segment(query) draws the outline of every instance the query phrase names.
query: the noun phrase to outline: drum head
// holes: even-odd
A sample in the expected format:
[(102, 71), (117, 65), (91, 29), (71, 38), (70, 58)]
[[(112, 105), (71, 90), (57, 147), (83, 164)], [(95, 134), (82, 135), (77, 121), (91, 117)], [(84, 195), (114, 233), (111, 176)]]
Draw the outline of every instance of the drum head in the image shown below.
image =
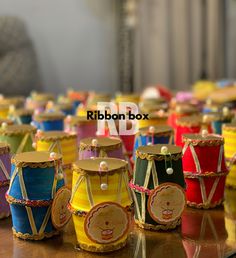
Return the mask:
[(52, 204), (51, 217), (53, 225), (58, 230), (63, 228), (69, 221), (71, 217), (71, 213), (67, 208), (71, 195), (71, 191), (66, 187), (62, 187), (56, 194), (55, 196)]
[(87, 236), (91, 241), (101, 244), (108, 244), (116, 241), (120, 239), (126, 235), (129, 229), (129, 216), (127, 212), (123, 207), (116, 203), (112, 202), (104, 202), (93, 207), (90, 211), (86, 216), (84, 224), (84, 228)]
[(149, 213), (153, 220), (154, 220), (158, 223), (163, 224), (169, 224), (175, 221), (180, 218), (184, 210), (186, 203), (186, 199), (184, 190), (178, 185), (173, 183), (164, 183), (159, 186), (153, 190), (149, 197), (148, 202), (148, 209)]

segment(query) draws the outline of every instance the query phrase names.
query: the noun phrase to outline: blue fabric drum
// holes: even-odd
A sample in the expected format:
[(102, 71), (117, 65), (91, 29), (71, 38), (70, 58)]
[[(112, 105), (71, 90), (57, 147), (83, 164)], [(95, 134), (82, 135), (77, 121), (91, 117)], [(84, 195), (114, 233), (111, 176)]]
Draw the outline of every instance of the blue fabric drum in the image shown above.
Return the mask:
[(13, 227), (13, 234), (18, 237), (23, 239), (38, 240), (55, 235), (59, 231), (52, 225), (51, 215), (52, 203), (58, 189), (64, 185), (63, 172), (61, 167), (62, 157), (60, 154), (45, 152), (26, 152), (15, 155), (12, 159), (12, 164), (10, 184), (8, 192), (6, 194), (6, 198), (10, 205), (12, 215)]
[(44, 112), (42, 113), (36, 114), (34, 117), (34, 122), (36, 127), (44, 131), (63, 131), (64, 129), (64, 121), (65, 115), (61, 112)]
[(133, 154), (133, 159), (135, 162), (135, 154), (138, 147), (143, 146), (157, 144), (172, 144), (173, 142), (173, 129), (169, 126), (163, 126), (159, 125), (161, 126), (152, 126), (143, 128), (139, 130), (135, 137), (135, 140)]

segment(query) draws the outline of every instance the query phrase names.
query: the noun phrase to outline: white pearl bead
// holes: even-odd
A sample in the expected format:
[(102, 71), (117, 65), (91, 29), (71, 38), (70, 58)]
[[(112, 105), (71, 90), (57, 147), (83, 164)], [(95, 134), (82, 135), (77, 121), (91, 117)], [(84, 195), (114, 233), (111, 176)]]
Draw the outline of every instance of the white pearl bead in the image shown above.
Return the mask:
[(58, 173), (57, 175), (57, 179), (60, 180), (62, 180), (64, 176), (63, 175), (62, 173)]
[(32, 146), (35, 150), (37, 146), (35, 142), (33, 144), (32, 142)]
[(166, 171), (167, 174), (169, 175), (173, 174), (173, 168), (167, 168)]
[(98, 143), (97, 139), (93, 139), (92, 142), (92, 146), (96, 147), (98, 144)]
[(3, 122), (1, 126), (3, 128), (1, 129), (6, 129), (7, 127), (7, 123), (5, 122)]
[(223, 116), (224, 114), (225, 116), (229, 114), (229, 110), (228, 107), (224, 107), (222, 111), (223, 112)]
[(209, 116), (208, 115), (204, 115), (203, 118), (203, 123), (207, 123), (209, 119)]
[(155, 131), (155, 127), (154, 126), (150, 126), (149, 129), (149, 130), (150, 133), (154, 133)]
[(55, 152), (51, 152), (50, 155), (51, 160), (52, 159), (56, 158), (56, 153)]
[(147, 143), (148, 147), (149, 146), (153, 144), (150, 142)]
[(165, 146), (162, 146), (161, 151), (162, 154), (167, 154), (168, 150), (169, 149)]
[(206, 137), (208, 135), (208, 131), (204, 129), (203, 131), (202, 129), (202, 137)]
[(106, 170), (108, 167), (107, 162), (103, 161), (101, 162), (100, 163), (100, 167), (102, 170)]
[(107, 190), (108, 189), (108, 185), (105, 183), (103, 183), (100, 185), (102, 191), (103, 190)]

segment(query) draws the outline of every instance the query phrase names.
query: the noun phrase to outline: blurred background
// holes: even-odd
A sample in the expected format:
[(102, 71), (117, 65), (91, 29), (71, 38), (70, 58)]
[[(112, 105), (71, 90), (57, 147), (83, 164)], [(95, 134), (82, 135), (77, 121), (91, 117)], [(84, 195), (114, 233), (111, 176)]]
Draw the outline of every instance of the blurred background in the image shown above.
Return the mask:
[(83, 0), (43, 0), (39, 1), (27, 0), (0, 0), (0, 91), (5, 94), (27, 94), (33, 89), (49, 91), (55, 93), (64, 92), (69, 88), (107, 92), (124, 91), (141, 91), (145, 85), (160, 83), (174, 90), (189, 89), (192, 83), (201, 78), (212, 80), (236, 77), (236, 32), (235, 28), (236, 20), (236, 0)]

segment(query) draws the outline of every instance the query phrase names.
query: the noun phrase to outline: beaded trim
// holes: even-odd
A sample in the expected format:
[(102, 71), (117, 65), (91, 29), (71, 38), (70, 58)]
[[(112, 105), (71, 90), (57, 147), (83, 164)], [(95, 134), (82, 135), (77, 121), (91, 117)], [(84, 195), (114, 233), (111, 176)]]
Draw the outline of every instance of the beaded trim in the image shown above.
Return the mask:
[(62, 157), (58, 158), (55, 160), (47, 161), (39, 163), (33, 162), (29, 162), (19, 161), (15, 160), (15, 158), (14, 156), (11, 160), (12, 164), (13, 164), (17, 167), (27, 167), (36, 168), (40, 168), (55, 167), (55, 163), (56, 161), (60, 163), (62, 161)]
[[(81, 217), (85, 217), (88, 213), (88, 212), (80, 210), (75, 210), (77, 209), (73, 208), (71, 203), (68, 203), (67, 208), (71, 213), (77, 216)], [(126, 206), (125, 209), (128, 213), (129, 212), (132, 210), (132, 205), (130, 206)]]
[(184, 177), (187, 178), (191, 178), (206, 177), (211, 177), (226, 176), (229, 172), (230, 171), (222, 172), (207, 172), (201, 173), (185, 172), (184, 170)]
[(203, 139), (195, 140), (194, 138), (194, 140), (187, 138), (184, 136), (183, 137), (183, 142), (188, 145), (198, 146), (203, 147), (207, 146), (210, 147), (222, 145), (224, 144), (224, 139), (223, 137), (219, 137), (218, 136), (219, 140), (211, 140)]
[(0, 187), (9, 186), (10, 182), (10, 180), (3, 180), (5, 181), (0, 181)]
[(53, 200), (20, 200), (13, 197), (8, 194), (8, 191), (5, 195), (6, 199), (9, 204), (15, 204), (23, 206), (34, 207), (46, 207), (52, 204)]
[(173, 229), (180, 225), (181, 223), (181, 218), (178, 219), (170, 224), (165, 225), (157, 224), (159, 225), (154, 225), (140, 222), (140, 221), (135, 219), (135, 223), (140, 227), (144, 229), (153, 230), (166, 230), (164, 231), (168, 230)]
[(4, 145), (6, 146), (0, 147), (0, 155), (2, 155), (10, 153), (10, 146), (7, 144)]
[(147, 193), (145, 194), (150, 195), (152, 191), (153, 190), (150, 190), (142, 186), (140, 186), (136, 184), (134, 184), (132, 180), (129, 182), (129, 187), (137, 192), (142, 193)]
[(80, 168), (78, 168), (74, 163), (72, 166), (73, 172), (76, 172), (82, 175), (84, 175), (88, 174), (92, 176), (94, 175), (94, 176), (102, 174), (107, 174), (112, 175), (116, 173), (120, 173), (124, 172), (128, 170), (128, 165), (126, 165), (123, 167), (116, 169), (106, 171), (102, 171), (100, 172), (96, 170), (97, 171), (90, 171), (84, 170)]
[(93, 151), (103, 149), (101, 150), (107, 151), (111, 151), (116, 150), (122, 147), (122, 145), (121, 141), (119, 142), (118, 143), (107, 146), (102, 146), (98, 144), (97, 146), (94, 146), (86, 144), (82, 142), (80, 142), (79, 151), (85, 151), (83, 150)]
[(92, 245), (90, 245), (79, 243), (78, 244), (80, 248), (86, 250), (86, 251), (102, 253), (115, 251), (122, 248), (126, 245), (127, 241), (127, 239), (125, 239), (124, 242), (117, 244), (101, 245), (100, 247), (96, 247)]
[[(8, 131), (8, 127), (5, 129), (0, 129), (0, 135), (5, 135), (9, 136), (16, 135), (20, 135), (24, 134), (22, 135), (29, 133), (36, 133), (37, 128), (36, 130), (36, 128), (32, 126), (28, 126), (27, 130), (26, 128), (21, 128), (21, 125), (18, 126), (20, 127), (15, 130), (11, 131), (12, 130)], [(9, 125), (9, 127), (10, 127), (15, 125)]]
[(182, 158), (182, 153), (175, 154), (171, 154), (171, 156), (169, 155), (155, 154), (141, 153), (140, 151), (136, 150), (136, 158), (145, 159), (150, 160), (148, 161), (153, 160), (161, 161), (164, 160), (168, 161), (172, 160), (176, 161)]
[(226, 124), (224, 124), (222, 128), (222, 131), (225, 131), (223, 130), (227, 131), (236, 132), (236, 124), (231, 124), (231, 126)]
[(187, 201), (187, 204), (188, 206), (200, 209), (204, 209), (215, 208), (217, 206), (221, 205), (223, 203), (224, 199), (225, 198), (223, 198), (218, 201), (218, 202), (206, 204), (193, 202)]
[(67, 139), (65, 140), (73, 139), (77, 139), (77, 135), (75, 134), (70, 134), (72, 133), (64, 135), (49, 136), (42, 134), (42, 136), (37, 136), (37, 138), (38, 140), (48, 142), (58, 140), (62, 140)]
[(50, 238), (55, 235), (58, 235), (59, 233), (59, 231), (53, 231), (49, 233), (47, 232), (41, 233), (43, 234), (32, 235), (28, 233), (24, 233), (26, 234), (19, 232), (15, 232), (17, 231), (13, 228), (12, 227), (13, 235), (15, 236), (22, 239), (27, 240), (42, 240), (44, 238)]

